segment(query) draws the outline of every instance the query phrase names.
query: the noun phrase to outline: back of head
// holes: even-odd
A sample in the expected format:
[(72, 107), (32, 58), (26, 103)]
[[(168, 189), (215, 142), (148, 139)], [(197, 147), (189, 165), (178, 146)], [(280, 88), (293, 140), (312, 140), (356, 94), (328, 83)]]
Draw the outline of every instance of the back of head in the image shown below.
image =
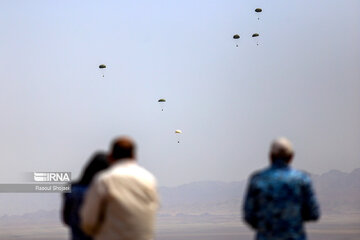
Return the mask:
[(293, 147), (291, 143), (288, 139), (284, 137), (281, 137), (274, 140), (271, 145), (270, 152), (270, 157), (272, 162), (278, 161), (286, 163), (289, 163), (293, 157), (294, 156), (294, 152)]
[(116, 138), (112, 143), (111, 152), (110, 157), (112, 161), (117, 161), (123, 159), (135, 159), (135, 151), (136, 147), (134, 142), (131, 138), (127, 137), (118, 137), (120, 138)]

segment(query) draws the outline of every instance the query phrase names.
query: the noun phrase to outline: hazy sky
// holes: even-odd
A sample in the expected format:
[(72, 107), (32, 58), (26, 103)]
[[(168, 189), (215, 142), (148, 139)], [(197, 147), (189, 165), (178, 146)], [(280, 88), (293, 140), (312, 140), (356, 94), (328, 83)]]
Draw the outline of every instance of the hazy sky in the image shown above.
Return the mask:
[[(5, 182), (16, 181), (24, 171), (72, 171), (75, 178), (94, 150), (106, 150), (113, 137), (124, 134), (132, 136), (138, 144), (138, 158), (140, 163), (156, 175), (161, 186), (170, 186), (201, 180), (237, 181), (246, 178), (252, 171), (266, 166), (269, 144), (274, 137), (285, 135), (293, 142), (296, 152), (294, 166), (315, 173), (322, 173), (331, 169), (349, 171), (360, 166), (360, 2), (356, 0), (305, 0), (241, 1), (237, 0), (131, 1), (2, 1), (0, 11), (0, 107), (2, 112), (0, 122), (0, 144), (2, 159), (0, 163), (0, 181)], [(166, 98), (167, 102), (163, 113), (157, 102), (158, 98)], [(260, 32), (259, 47), (250, 37), (253, 32)], [(108, 65), (104, 79), (98, 69), (99, 63)], [(259, 21), (254, 13), (255, 7), (263, 7), (263, 13)], [(176, 143), (175, 129), (182, 129), (181, 144)], [(240, 34), (239, 47), (235, 48), (234, 34)]]

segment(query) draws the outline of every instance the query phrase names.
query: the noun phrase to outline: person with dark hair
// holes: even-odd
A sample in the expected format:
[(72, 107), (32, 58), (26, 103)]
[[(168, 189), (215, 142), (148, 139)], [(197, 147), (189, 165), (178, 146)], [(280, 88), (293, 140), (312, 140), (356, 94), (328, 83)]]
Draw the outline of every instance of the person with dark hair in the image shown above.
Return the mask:
[(92, 157), (88, 164), (85, 168), (79, 181), (75, 182), (71, 185), (71, 192), (63, 194), (63, 205), (62, 218), (64, 223), (70, 227), (71, 231), (71, 240), (91, 240), (92, 238), (83, 232), (80, 227), (80, 222), (79, 211), (83, 201), (85, 194), (93, 179), (95, 175), (101, 171), (106, 169), (109, 165), (106, 153), (100, 152), (96, 152)]
[(92, 236), (97, 240), (153, 240), (155, 217), (158, 206), (158, 197), (156, 187), (156, 179), (151, 173), (137, 164), (135, 153), (136, 148), (134, 143), (129, 137), (121, 137), (113, 141), (109, 158), (111, 167), (107, 170), (98, 175), (91, 185), (89, 190), (86, 195), (80, 214), (81, 218), (81, 226), (84, 232)]
[(261, 171), (257, 172), (251, 176), (243, 207), (244, 219), (257, 233), (256, 240), (306, 240), (306, 234), (303, 226), (305, 221), (317, 220), (320, 216), (319, 206), (314, 193), (311, 179), (306, 173), (293, 169), (289, 166), (294, 155), (292, 144), (285, 138), (278, 138), (271, 144), (270, 154), (271, 166)]

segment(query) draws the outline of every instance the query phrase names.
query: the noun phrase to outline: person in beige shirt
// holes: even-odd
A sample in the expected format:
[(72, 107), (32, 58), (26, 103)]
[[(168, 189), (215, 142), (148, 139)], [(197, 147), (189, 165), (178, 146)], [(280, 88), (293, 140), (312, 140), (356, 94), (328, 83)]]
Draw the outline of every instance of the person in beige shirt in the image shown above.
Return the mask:
[(135, 144), (131, 139), (124, 137), (115, 140), (112, 145), (112, 151), (109, 157), (111, 168), (97, 175), (86, 195), (83, 205), (80, 212), (81, 222), (81, 226), (84, 232), (91, 236), (96, 240), (148, 240), (153, 239), (155, 219), (156, 212), (159, 204), (158, 200), (156, 179), (150, 172), (138, 165), (135, 156)]

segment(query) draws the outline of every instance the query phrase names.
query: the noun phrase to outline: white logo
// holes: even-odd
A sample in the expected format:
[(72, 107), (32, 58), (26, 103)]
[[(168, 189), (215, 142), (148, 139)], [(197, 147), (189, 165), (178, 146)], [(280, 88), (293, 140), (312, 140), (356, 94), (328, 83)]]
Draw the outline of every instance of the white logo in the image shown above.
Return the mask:
[(72, 175), (68, 172), (34, 172), (34, 181), (39, 182), (70, 182), (70, 175)]

